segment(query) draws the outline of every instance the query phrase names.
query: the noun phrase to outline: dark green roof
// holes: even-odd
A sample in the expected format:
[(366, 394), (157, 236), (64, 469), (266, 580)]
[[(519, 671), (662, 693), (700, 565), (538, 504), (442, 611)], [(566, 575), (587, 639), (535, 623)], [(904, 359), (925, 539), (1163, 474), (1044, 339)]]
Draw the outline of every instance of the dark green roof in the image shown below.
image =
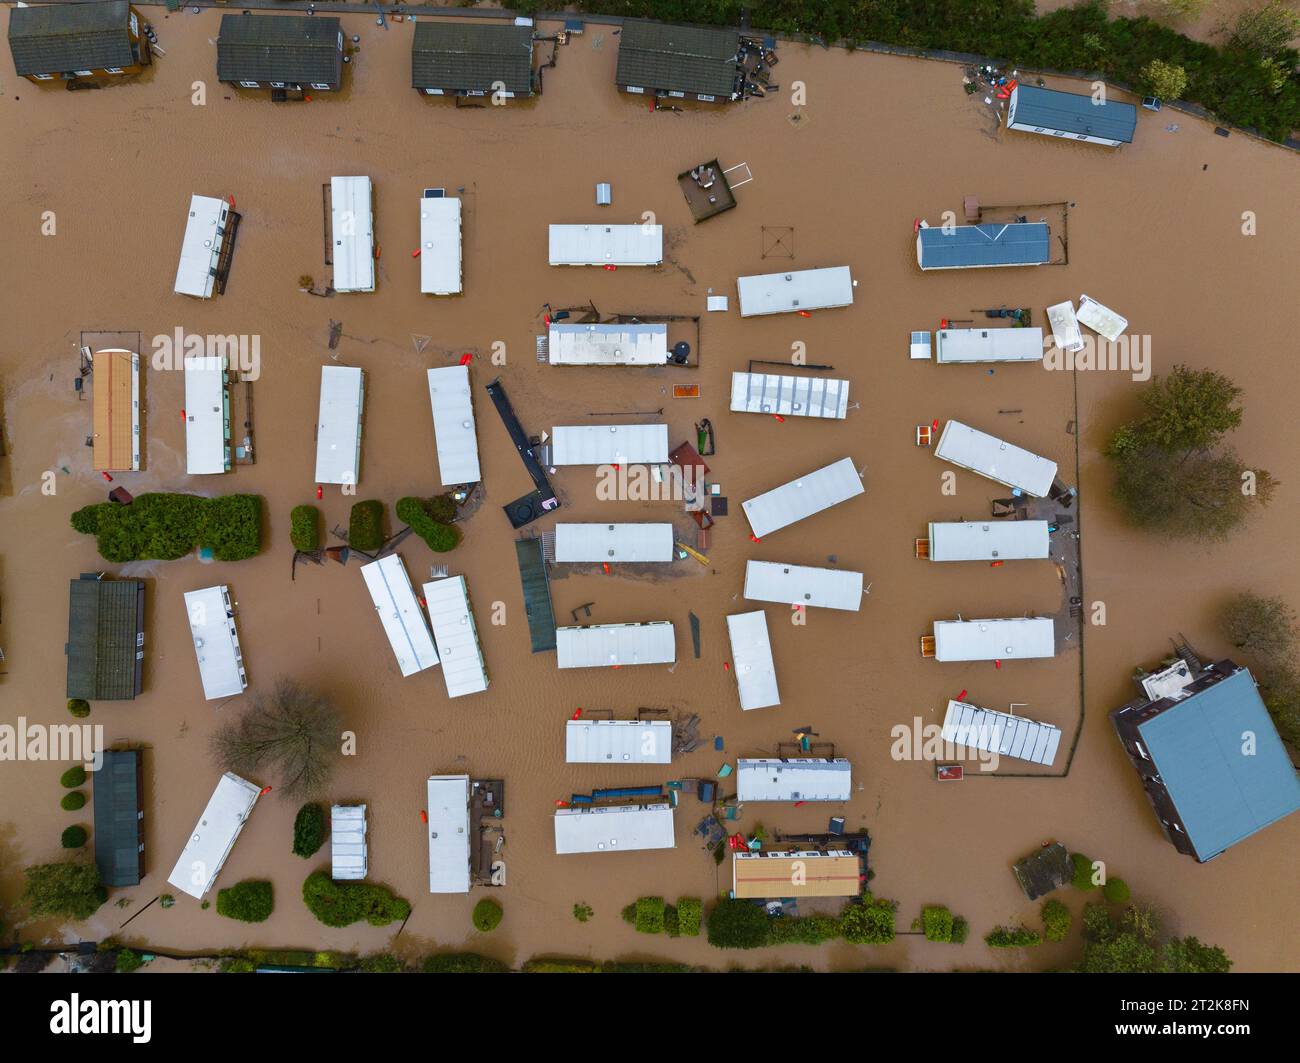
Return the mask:
[(1033, 900), (1071, 882), (1073, 875), (1073, 865), (1067, 850), (1061, 843), (1054, 843), (1017, 862), (1013, 867), (1015, 877), (1028, 898)]
[(736, 87), (740, 35), (738, 31), (721, 28), (706, 28), (631, 21), (624, 24), (620, 39), (616, 76), (616, 83), (621, 86), (631, 85), (653, 90), (678, 91), (730, 99)]
[(447, 92), (466, 91), (492, 92), (495, 82), (503, 82), (506, 90), (519, 96), (532, 93), (532, 27), (498, 24), (473, 24), (421, 21), (416, 26), (412, 48), (412, 86), (417, 89), (434, 88)]
[(84, 577), (70, 581), (68, 641), (65, 650), (67, 657), (67, 697), (91, 700), (129, 700), (141, 692), (142, 662), (138, 655), (142, 644), (143, 626), (144, 582), (136, 580), (109, 580)]
[(531, 649), (533, 653), (557, 649), (556, 624), (545, 565), (542, 540), (538, 538), (518, 539), (515, 544), (531, 641)]
[(223, 16), (217, 41), (218, 79), (225, 82), (250, 81), (308, 85), (314, 83), (339, 86), (342, 75), (341, 23), (337, 17), (309, 16), (228, 14)]
[(132, 886), (141, 882), (143, 859), (141, 847), (143, 841), (141, 793), (141, 755), (139, 750), (108, 750), (103, 752), (103, 764), (93, 775), (94, 831), (95, 858), (104, 885), (113, 887)]
[(106, 2), (69, 4), (13, 9), (10, 14), (9, 41), (16, 72), (19, 76), (68, 73), (79, 70), (131, 67), (138, 63), (128, 31), (129, 3), (125, 0), (106, 0)]

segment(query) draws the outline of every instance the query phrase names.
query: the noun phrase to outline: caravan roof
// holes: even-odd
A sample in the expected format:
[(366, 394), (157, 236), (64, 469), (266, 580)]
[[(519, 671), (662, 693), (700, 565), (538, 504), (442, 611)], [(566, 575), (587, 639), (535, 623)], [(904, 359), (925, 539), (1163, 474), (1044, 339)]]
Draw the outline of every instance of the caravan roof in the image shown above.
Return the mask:
[(935, 643), (935, 659), (941, 661), (978, 661), (1055, 657), (1054, 621), (1047, 617), (945, 621), (934, 621), (933, 628)]
[(1072, 301), (1066, 301), (1047, 307), (1046, 312), (1052, 331), (1055, 344), (1061, 351), (1077, 351), (1082, 349), (1084, 345)]
[(845, 758), (826, 759), (808, 758), (786, 759), (760, 758), (751, 759), (741, 758), (736, 762), (737, 798), (741, 802), (756, 801), (793, 802), (798, 801), (848, 801), (851, 795), (851, 763)]
[(362, 429), (361, 425), (364, 402), (364, 374), (361, 368), (341, 366), (323, 366), (321, 372), (321, 388), (317, 432), (315, 480), (319, 484), (356, 484), (359, 479), (359, 465)]
[(916, 240), (918, 264), (922, 270), (987, 267), (1008, 267), (1046, 264), (1050, 258), (1050, 242), (1049, 225), (1039, 222), (1025, 222), (933, 227), (923, 226), (917, 230)]
[(629, 851), (673, 848), (675, 844), (673, 814), (670, 804), (657, 802), (652, 804), (561, 808), (554, 815), (556, 853), (561, 855), (607, 851)]
[(1080, 298), (1077, 320), (1113, 343), (1117, 341), (1127, 328), (1128, 320), (1083, 293)]
[(667, 720), (614, 720), (572, 719), (566, 722), (566, 763), (602, 763), (670, 764), (672, 752), (672, 723)]
[(733, 854), (733, 895), (737, 898), (748, 899), (856, 896), (863, 889), (858, 855), (845, 851), (823, 852), (819, 851), (793, 852), (768, 851), (764, 852), (737, 852)]
[(420, 250), (421, 292), (425, 294), (444, 295), (457, 294), (462, 291), (462, 256), (461, 201), (458, 197), (428, 196), (420, 198)]
[(399, 554), (390, 554), (378, 560), (361, 566), (360, 570), (373, 601), (380, 620), (404, 677), (437, 665), (440, 661), (431, 635)]
[(366, 804), (356, 805), (332, 805), (331, 810), (331, 877), (336, 880), (360, 880), (365, 878), (368, 871), (368, 860)]
[(1061, 738), (1061, 730), (1055, 726), (1000, 712), (978, 708), (971, 704), (955, 700), (949, 700), (942, 731), (942, 740), (969, 748), (991, 752), (1048, 766), (1052, 766)]
[(560, 669), (671, 663), (675, 662), (675, 634), (673, 624), (667, 621), (600, 625), (585, 627), (560, 627), (556, 629), (557, 664)]
[(727, 621), (732, 657), (732, 667), (737, 679), (741, 708), (747, 710), (776, 706), (780, 701), (765, 614), (761, 609), (745, 613), (729, 615)]
[(1044, 559), (1050, 556), (1049, 526), (1046, 520), (991, 520), (984, 522), (932, 522), (929, 526), (929, 560), (934, 561), (982, 561), (1024, 559)]
[(854, 611), (861, 609), (863, 574), (859, 572), (761, 561), (749, 560), (746, 566), (744, 597), (753, 600)]
[(333, 286), (336, 292), (367, 292), (375, 289), (375, 265), (373, 240), (372, 189), (368, 176), (336, 176), (331, 178), (331, 222), (332, 256), (334, 275)]
[(759, 538), (863, 493), (864, 488), (851, 459), (847, 457), (742, 503), (754, 536)]
[(668, 362), (667, 325), (663, 323), (612, 324), (552, 324), (549, 328), (547, 346), (549, 364), (556, 365), (606, 366), (611, 365), (658, 366)]
[(187, 474), (214, 474), (229, 471), (229, 411), (227, 402), (226, 363), (224, 357), (184, 357), (186, 450)]
[(1040, 328), (1012, 327), (981, 329), (948, 329), (937, 331), (935, 340), (936, 360), (939, 364), (948, 363), (1032, 362), (1044, 359), (1043, 333)]
[(1044, 497), (1049, 493), (1057, 473), (1056, 463), (957, 421), (951, 420), (946, 424), (935, 449), (935, 456), (1012, 488), (1017, 488), (1034, 497)]
[(741, 317), (849, 306), (853, 303), (854, 284), (849, 266), (834, 267), (739, 277), (737, 281)]
[(222, 199), (197, 195), (192, 195), (174, 287), (175, 292), (201, 298), (209, 298), (213, 294), (219, 257), (222, 245), (223, 227), (230, 205)]
[(660, 464), (668, 462), (668, 432), (666, 424), (556, 426), (553, 431), (552, 464), (556, 466), (572, 465), (643, 464)]
[(258, 786), (232, 773), (223, 774), (190, 835), (168, 879), (169, 884), (201, 901), (215, 881), (261, 792)]
[(457, 365), (428, 369), (427, 374), (441, 483), (446, 487), (477, 483), (481, 478), (480, 467), (468, 366)]
[(470, 833), (469, 810), (470, 779), (467, 775), (431, 776), (427, 781), (427, 806), (429, 845), (429, 893), (434, 894), (468, 893), (470, 889)]
[(663, 256), (662, 225), (551, 224), (549, 228), (549, 263), (553, 266), (569, 265), (584, 266), (650, 266), (660, 264)]
[(228, 587), (223, 585), (185, 592), (184, 599), (201, 678), (205, 699), (212, 700), (240, 694), (248, 685)]
[(449, 697), (453, 698), (486, 690), (489, 682), (464, 577), (460, 575), (424, 583), (423, 593)]
[(92, 358), (93, 372), (93, 447), (92, 466), (95, 471), (133, 471), (141, 469), (139, 354), (121, 348), (95, 351)]
[(848, 380), (822, 377), (806, 377), (757, 373), (733, 372), (730, 409), (734, 412), (742, 412), (835, 419), (845, 419), (847, 412), (849, 388)]
[(555, 530), (555, 559), (557, 563), (605, 562), (609, 563), (656, 562), (671, 562), (673, 558), (673, 526), (669, 523), (631, 523), (615, 524), (593, 523), (557, 523)]

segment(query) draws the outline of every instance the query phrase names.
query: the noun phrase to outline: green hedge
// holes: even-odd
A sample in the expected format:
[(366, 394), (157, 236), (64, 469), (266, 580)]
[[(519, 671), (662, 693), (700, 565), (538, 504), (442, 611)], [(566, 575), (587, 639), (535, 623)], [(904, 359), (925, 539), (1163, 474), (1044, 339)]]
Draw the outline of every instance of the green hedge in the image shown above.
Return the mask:
[(954, 922), (952, 914), (945, 906), (927, 906), (922, 909), (921, 923), (924, 935), (927, 941), (948, 943), (952, 941), (953, 924)]
[(845, 939), (856, 944), (882, 944), (894, 941), (896, 934), (895, 911), (897, 906), (896, 902), (874, 897), (865, 893), (862, 897), (846, 905), (841, 916), (841, 923)]
[(474, 953), (446, 953), (427, 956), (421, 964), (421, 970), (428, 974), (451, 973), (504, 973), (509, 971), (509, 967), (500, 961)]
[(522, 968), (524, 973), (601, 973), (602, 969), (600, 964), (594, 961), (579, 959), (547, 958), (537, 958), (526, 961)]
[(374, 552), (381, 548), (385, 540), (383, 527), (385, 510), (383, 502), (378, 500), (366, 500), (355, 503), (351, 508), (349, 527), (349, 545), (356, 549), (367, 552)]
[(635, 909), (634, 924), (637, 932), (651, 934), (659, 934), (665, 931), (665, 903), (662, 897), (643, 897), (636, 900)]
[(216, 908), (219, 915), (229, 918), (251, 923), (262, 922), (269, 918), (273, 910), (273, 888), (270, 881), (246, 880), (218, 891)]
[(1038, 946), (1042, 941), (1042, 936), (1039, 932), (1022, 926), (1012, 928), (999, 926), (985, 936), (985, 943), (992, 948), (1020, 948)]
[(410, 912), (410, 904), (382, 886), (360, 881), (334, 882), (326, 871), (316, 871), (306, 878), (302, 890), (304, 903), (319, 921), (330, 927), (346, 927), (363, 920), (373, 926), (383, 926), (406, 919)]
[(702, 919), (702, 904), (699, 898), (684, 897), (678, 900), (677, 906), (679, 935), (686, 937), (694, 937), (700, 934)]
[(496, 900), (489, 898), (482, 898), (475, 906), (472, 913), (472, 923), (475, 929), (483, 933), (491, 932), (499, 925), (503, 917), (503, 911), (501, 906)]
[(141, 560), (175, 560), (199, 547), (209, 548), (218, 561), (239, 561), (258, 554), (261, 544), (261, 497), (254, 495), (231, 495), (212, 498), (173, 493), (145, 493), (126, 506), (107, 502), (77, 510), (70, 520), (75, 531), (96, 535), (98, 552), (107, 562), (124, 563)]
[(78, 764), (70, 768), (61, 775), (60, 780), (60, 784), (67, 789), (73, 789), (81, 786), (85, 783), (87, 776), (84, 766)]
[(749, 949), (765, 946), (769, 943), (769, 918), (761, 907), (746, 900), (723, 898), (710, 911), (707, 922), (707, 939), (714, 947)]
[(1041, 907), (1041, 916), (1044, 928), (1044, 939), (1050, 942), (1058, 942), (1066, 939), (1072, 924), (1072, 915), (1068, 908), (1061, 902), (1055, 899), (1047, 899)]
[(81, 848), (86, 843), (88, 835), (84, 827), (77, 825), (66, 828), (61, 835), (61, 846), (65, 849), (74, 849)]
[(304, 504), (292, 508), (290, 516), (290, 540), (295, 549), (306, 552), (314, 552), (320, 548), (320, 513), (316, 506)]
[(67, 811), (75, 811), (79, 810), (85, 806), (87, 800), (83, 791), (72, 791), (64, 795), (60, 803), (62, 808)]
[(311, 802), (304, 804), (299, 810), (294, 820), (292, 853), (305, 859), (313, 856), (321, 847), (325, 839), (327, 827), (324, 809), (318, 803)]
[(116, 973), (131, 973), (143, 966), (144, 961), (138, 953), (132, 949), (122, 948), (117, 951), (114, 964)]
[(423, 499), (409, 496), (399, 499), (395, 508), (398, 519), (408, 525), (434, 552), (446, 552), (455, 548), (461, 540), (461, 532), (448, 522), (455, 516), (455, 506), (446, 495), (430, 499)]

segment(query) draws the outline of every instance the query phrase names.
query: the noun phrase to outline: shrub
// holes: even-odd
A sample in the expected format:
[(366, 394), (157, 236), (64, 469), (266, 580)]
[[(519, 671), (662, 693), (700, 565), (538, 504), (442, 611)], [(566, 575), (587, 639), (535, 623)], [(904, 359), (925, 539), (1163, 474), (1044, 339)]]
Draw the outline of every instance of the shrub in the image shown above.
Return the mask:
[(707, 921), (707, 939), (714, 947), (747, 949), (761, 947), (769, 942), (769, 919), (761, 907), (748, 901), (723, 897), (710, 911)]
[(555, 974), (582, 973), (602, 973), (601, 965), (594, 961), (579, 959), (549, 958), (539, 958), (526, 961), (522, 969), (524, 973)]
[(875, 898), (869, 893), (846, 905), (840, 918), (845, 939), (856, 944), (881, 944), (893, 941), (896, 935), (895, 914), (896, 902)]
[(73, 791), (64, 795), (60, 803), (62, 808), (67, 811), (76, 811), (81, 809), (86, 803), (86, 797), (83, 791)]
[(34, 917), (59, 916), (80, 920), (88, 919), (107, 899), (107, 890), (103, 887), (97, 865), (91, 860), (76, 860), (68, 862), (30, 866), (24, 869), (25, 881), (22, 900)]
[(206, 500), (199, 538), (199, 545), (210, 548), (217, 561), (238, 561), (254, 556), (259, 552), (261, 544), (261, 500), (259, 496), (247, 495), (227, 495)]
[(63, 849), (75, 849), (83, 847), (87, 840), (87, 831), (81, 825), (75, 825), (67, 828), (61, 833), (61, 844)]
[(957, 944), (964, 944), (968, 938), (969, 934), (969, 925), (966, 919), (960, 916), (955, 916), (953, 922), (951, 942)]
[(211, 549), (217, 561), (238, 561), (255, 555), (261, 548), (261, 497), (254, 495), (232, 495), (212, 498), (176, 493), (153, 492), (141, 495), (126, 507), (106, 502), (76, 512), (71, 523), (76, 531), (97, 536), (97, 548), (104, 559), (118, 564), (141, 560), (174, 560), (201, 546)]
[(99, 528), (99, 518), (101, 502), (84, 507), (73, 512), (70, 519), (71, 527), (80, 534), (97, 535)]
[[(395, 507), (397, 517), (409, 526), (434, 552), (446, 552), (456, 548), (461, 538), (459, 530), (447, 522), (455, 515), (455, 506), (446, 495), (431, 500), (407, 496), (400, 499)], [(435, 511), (445, 516), (434, 516)]]
[(304, 903), (316, 918), (325, 925), (333, 927), (345, 927), (362, 920), (374, 926), (382, 926), (405, 920), (410, 914), (410, 904), (382, 886), (360, 881), (334, 882), (325, 871), (317, 871), (306, 877), (302, 890)]
[(491, 932), (499, 925), (503, 917), (503, 911), (501, 906), (496, 900), (489, 898), (483, 898), (475, 905), (472, 915), (472, 922), (475, 929), (483, 933)]
[(925, 939), (929, 941), (949, 943), (952, 939), (953, 917), (951, 913), (945, 906), (927, 906), (922, 908), (921, 923)]
[(1070, 857), (1073, 867), (1072, 885), (1077, 889), (1085, 891), (1096, 890), (1098, 886), (1093, 877), (1093, 861), (1085, 855), (1078, 853), (1073, 853)]
[(390, 953), (380, 953), (363, 958), (360, 964), (360, 969), (367, 973), (399, 973), (404, 969), (400, 960)]
[(584, 923), (590, 920), (594, 913), (592, 908), (584, 902), (578, 902), (573, 905), (572, 914), (577, 921)]
[(1132, 893), (1125, 881), (1120, 878), (1109, 878), (1103, 887), (1103, 895), (1106, 901), (1113, 904), (1125, 904), (1129, 902)]
[(677, 907), (665, 903), (664, 907), (663, 924), (663, 932), (671, 938), (675, 938), (680, 936), (680, 932), (678, 912)]
[(60, 780), (60, 784), (65, 788), (71, 789), (79, 787), (85, 783), (87, 775), (84, 766), (78, 764), (70, 768), (61, 775)]
[(1037, 946), (1042, 942), (1042, 936), (1038, 932), (1022, 926), (1012, 928), (999, 926), (985, 936), (985, 943), (991, 948), (1020, 948)]
[(228, 956), (221, 959), (218, 970), (222, 973), (256, 973), (257, 963), (249, 958), (237, 956)]
[(702, 905), (699, 898), (680, 898), (677, 903), (678, 923), (679, 935), (689, 937), (696, 937), (700, 933), (702, 917)]
[(665, 931), (665, 903), (662, 897), (643, 897), (636, 900), (634, 924), (637, 932), (651, 934), (658, 934)]
[(292, 508), (290, 516), (290, 540), (295, 549), (306, 552), (313, 552), (320, 548), (320, 511), (313, 505), (304, 504)]
[(446, 953), (427, 956), (421, 964), (421, 970), (428, 974), (451, 973), (503, 973), (509, 970), (508, 966), (500, 961), (473, 953)]
[(355, 503), (351, 508), (349, 526), (349, 546), (365, 552), (374, 552), (381, 548), (385, 540), (383, 529), (384, 515), (384, 503), (377, 500), (366, 500)]
[(634, 902), (620, 909), (620, 916), (624, 922), (634, 926), (636, 920), (637, 904)]
[(143, 965), (144, 961), (137, 952), (131, 949), (122, 948), (117, 951), (115, 961), (115, 969), (117, 973), (131, 973)]
[(70, 699), (67, 704), (68, 710), (71, 715), (76, 718), (84, 718), (90, 715), (90, 705), (85, 699)]
[(218, 893), (216, 907), (218, 915), (250, 923), (263, 922), (271, 915), (273, 908), (273, 890), (271, 881), (245, 880), (231, 887), (220, 889)]
[(1044, 928), (1044, 938), (1050, 942), (1057, 942), (1065, 940), (1072, 925), (1072, 915), (1068, 908), (1061, 902), (1055, 899), (1049, 899), (1041, 906), (1041, 916)]
[(326, 835), (326, 818), (322, 805), (310, 801), (302, 806), (295, 817), (292, 852), (300, 857), (308, 858), (314, 855), (322, 846)]
[(842, 937), (842, 928), (840, 920), (826, 916), (816, 916), (800, 917), (784, 916), (769, 921), (769, 940), (771, 944), (798, 944), (817, 945)]
[(1185, 70), (1180, 66), (1163, 62), (1159, 59), (1153, 59), (1142, 68), (1139, 78), (1139, 85), (1147, 94), (1169, 101), (1179, 100), (1187, 88), (1188, 76)]

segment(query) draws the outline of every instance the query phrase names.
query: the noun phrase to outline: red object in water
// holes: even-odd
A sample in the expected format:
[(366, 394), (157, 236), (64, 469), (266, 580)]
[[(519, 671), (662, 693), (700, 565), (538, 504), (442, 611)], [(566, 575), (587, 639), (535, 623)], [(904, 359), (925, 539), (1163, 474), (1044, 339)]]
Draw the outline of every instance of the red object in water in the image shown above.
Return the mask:
[(616, 265), (607, 263), (603, 267), (604, 270), (609, 271), (616, 271), (618, 267)]
[(305, 102), (312, 102), (312, 97), (310, 96), (305, 96), (304, 99)]
[(228, 203), (232, 209), (235, 209), (236, 205), (235, 199), (232, 194), (227, 197)]
[(800, 800), (794, 803), (793, 807), (797, 808), (805, 804), (807, 802)]
[(544, 323), (548, 328), (551, 324), (551, 319), (549, 314), (544, 314)]
[(601, 563), (605, 574), (608, 575), (610, 574), (610, 569), (608, 563)]
[(941, 318), (940, 323), (940, 329), (948, 329), (948, 318)]
[(471, 352), (466, 352), (461, 356), (460, 363), (461, 366), (467, 366), (472, 362), (473, 356)]
[(381, 253), (382, 249), (380, 245), (376, 245), (374, 254), (374, 258), (377, 260), (381, 257)]
[(785, 418), (781, 415), (777, 414), (773, 414), (773, 416), (777, 422), (781, 423), (785, 423)]
[(962, 781), (964, 778), (964, 767), (961, 765), (942, 765), (937, 767), (937, 777), (938, 781)]
[(967, 689), (963, 689), (958, 696), (956, 700), (960, 701), (964, 701), (968, 693)]
[(752, 533), (749, 536), (751, 541), (757, 544), (761, 543), (761, 540)]
[(582, 713), (582, 707), (578, 707), (572, 715), (571, 719), (576, 720), (580, 718)]
[(554, 803), (555, 807), (559, 808), (563, 808), (568, 807), (569, 803), (561, 799), (557, 799)]
[(427, 610), (427, 603), (424, 597), (420, 596), (417, 596), (417, 600), (418, 600), (421, 606)]
[(615, 664), (611, 666), (614, 669), (618, 669), (622, 666), (619, 664)]
[(100, 472), (105, 481), (109, 482), (113, 482), (113, 477), (106, 472)]
[(999, 560), (990, 563), (990, 567), (999, 567), (1003, 565), (1005, 561)]
[(316, 492), (316, 496), (319, 501), (323, 498), (323, 486), (318, 484)]
[(414, 258), (420, 257), (421, 253), (421, 249), (417, 248), (411, 253), (411, 257)]
[(918, 233), (920, 228), (921, 219), (919, 217), (914, 219), (914, 234)]
[(616, 472), (621, 470), (621, 466), (618, 464), (614, 464), (612, 467)]
[(263, 787), (259, 793), (259, 796), (264, 796), (272, 791), (272, 787), (268, 785), (268, 786)]
[(182, 408), (181, 413), (182, 417), (182, 421), (185, 422), (186, 420), (186, 412), (184, 408)]
[(1002, 661), (998, 660), (993, 661), (995, 665), (995, 669), (1000, 669)]
[(936, 418), (932, 423), (932, 430), (937, 431), (939, 427), (939, 422)]
[(810, 312), (803, 310), (797, 311), (798, 315), (805, 318), (809, 318), (812, 316)]
[(420, 812), (420, 816), (423, 822), (426, 824), (428, 823), (428, 818), (427, 811), (422, 809)]
[(730, 669), (730, 663), (724, 661), (724, 670), (729, 671)]

